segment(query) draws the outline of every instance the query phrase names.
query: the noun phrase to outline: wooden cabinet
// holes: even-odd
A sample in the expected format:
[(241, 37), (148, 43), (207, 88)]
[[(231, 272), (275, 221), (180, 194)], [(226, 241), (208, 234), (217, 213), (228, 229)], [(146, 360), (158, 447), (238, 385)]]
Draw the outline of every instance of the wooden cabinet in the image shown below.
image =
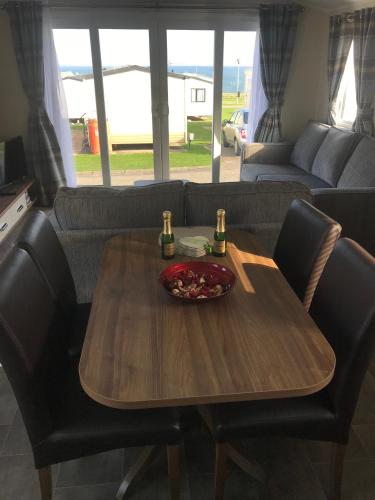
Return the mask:
[(30, 197), (29, 191), (34, 181), (27, 181), (25, 182), (15, 182), (7, 186), (1, 190), (0, 188), (0, 242), (2, 242), (16, 224), (26, 213), (28, 209), (32, 206), (33, 202)]

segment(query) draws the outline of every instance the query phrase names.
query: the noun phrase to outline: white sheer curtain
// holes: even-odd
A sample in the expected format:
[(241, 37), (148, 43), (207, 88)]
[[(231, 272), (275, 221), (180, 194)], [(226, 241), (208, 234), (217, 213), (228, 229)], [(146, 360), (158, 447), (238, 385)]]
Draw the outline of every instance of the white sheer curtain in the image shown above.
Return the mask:
[(47, 8), (44, 8), (43, 15), (43, 51), (44, 63), (45, 85), (45, 104), (47, 113), (54, 128), (61, 151), (64, 168), (67, 184), (68, 187), (76, 187), (76, 177), (73, 162), (73, 157), (72, 142), (67, 107), (63, 85), (60, 75), (59, 67), (54, 42), (50, 14)]
[(251, 89), (248, 106), (249, 110), (247, 137), (247, 142), (249, 143), (253, 142), (254, 134), (260, 119), (266, 110), (268, 105), (267, 99), (264, 93), (261, 79), (260, 62), (259, 32), (257, 32), (254, 52), (254, 56), (252, 76)]

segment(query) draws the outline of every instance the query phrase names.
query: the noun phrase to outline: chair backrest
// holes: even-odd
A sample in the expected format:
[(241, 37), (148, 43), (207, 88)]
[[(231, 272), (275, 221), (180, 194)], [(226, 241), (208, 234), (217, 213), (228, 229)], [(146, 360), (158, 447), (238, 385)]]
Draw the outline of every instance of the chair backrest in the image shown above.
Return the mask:
[(327, 388), (338, 417), (341, 430), (345, 436), (349, 431), (350, 424), (356, 405), (362, 381), (375, 347), (375, 259), (354, 241), (344, 238), (338, 241), (334, 250), (326, 265), (316, 290), (310, 309), (310, 314), (330, 343), (336, 354), (336, 367), (333, 379)]
[(283, 274), (308, 311), (318, 282), (325, 265), (341, 232), (341, 226), (335, 221), (305, 201), (297, 199), (292, 202), (286, 216), (275, 248), (274, 259)]
[(61, 244), (54, 229), (47, 216), (41, 211), (31, 212), (24, 222), (17, 239), (19, 247), (25, 249), (30, 255), (39, 271), (45, 280), (56, 303), (65, 313), (69, 313), (71, 309), (76, 303), (76, 293), (74, 283), (68, 262)]
[(67, 348), (64, 334), (60, 329), (60, 324), (53, 299), (45, 282), (28, 253), (24, 249), (14, 248), (8, 256), (0, 263), (0, 360), (12, 386), (18, 403), (32, 444), (35, 445), (50, 433), (53, 427), (53, 405), (59, 393), (67, 360)]

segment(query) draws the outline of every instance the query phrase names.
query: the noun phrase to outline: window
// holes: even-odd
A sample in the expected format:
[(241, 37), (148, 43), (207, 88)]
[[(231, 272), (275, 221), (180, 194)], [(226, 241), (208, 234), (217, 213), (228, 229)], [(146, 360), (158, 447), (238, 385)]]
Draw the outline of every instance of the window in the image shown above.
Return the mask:
[(191, 91), (191, 102), (206, 102), (206, 89), (202, 88), (192, 88)]
[(356, 116), (357, 107), (356, 98), (354, 63), (353, 44), (352, 45), (348, 57), (339, 90), (336, 105), (336, 124), (346, 127), (351, 128)]
[[(239, 159), (232, 154), (239, 149), (230, 136), (223, 142), (223, 122), (234, 113), (247, 108), (253, 53), (253, 42), (259, 22), (253, 12), (229, 15), (218, 11), (209, 16), (198, 11), (176, 13), (158, 12), (146, 9), (125, 12), (121, 9), (51, 9), (56, 46), (68, 107), (78, 185), (126, 185), (141, 181), (183, 178), (196, 182), (220, 182), (221, 158), (226, 155), (223, 180), (236, 180), (239, 176)], [(124, 51), (124, 46), (135, 49)]]

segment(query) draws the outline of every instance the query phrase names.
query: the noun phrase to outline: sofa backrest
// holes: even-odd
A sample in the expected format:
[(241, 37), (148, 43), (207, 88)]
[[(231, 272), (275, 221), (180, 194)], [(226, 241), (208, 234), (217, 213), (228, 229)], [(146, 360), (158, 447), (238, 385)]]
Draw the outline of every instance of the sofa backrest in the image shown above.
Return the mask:
[(339, 178), (344, 168), (346, 163), (362, 136), (360, 134), (349, 131), (342, 130), (335, 127), (331, 127), (328, 132), (316, 155), (315, 159), (312, 166), (311, 173), (316, 176), (322, 179), (332, 186), (336, 186)]
[(317, 153), (327, 134), (331, 126), (310, 120), (305, 127), (302, 133), (295, 144), (294, 148), (291, 155), (291, 163), (307, 172), (311, 172), (312, 165)]
[(62, 230), (87, 229), (139, 228), (154, 227), (160, 227), (162, 223), (162, 210), (172, 210), (174, 225), (184, 225), (184, 184), (180, 181), (174, 181), (141, 187), (109, 188), (98, 187), (72, 188), (62, 188), (58, 191), (54, 205), (55, 215)]
[(310, 190), (305, 186), (296, 182), (244, 182), (230, 182), (207, 184), (187, 183), (185, 200), (186, 206), (186, 225), (215, 225), (217, 208), (224, 208), (226, 212), (226, 221), (228, 225), (249, 225), (274, 222), (282, 222), (292, 200), (301, 198), (307, 201), (311, 200)]
[(341, 188), (352, 187), (375, 187), (375, 138), (364, 136), (355, 149), (348, 161), (338, 181), (337, 187)]

